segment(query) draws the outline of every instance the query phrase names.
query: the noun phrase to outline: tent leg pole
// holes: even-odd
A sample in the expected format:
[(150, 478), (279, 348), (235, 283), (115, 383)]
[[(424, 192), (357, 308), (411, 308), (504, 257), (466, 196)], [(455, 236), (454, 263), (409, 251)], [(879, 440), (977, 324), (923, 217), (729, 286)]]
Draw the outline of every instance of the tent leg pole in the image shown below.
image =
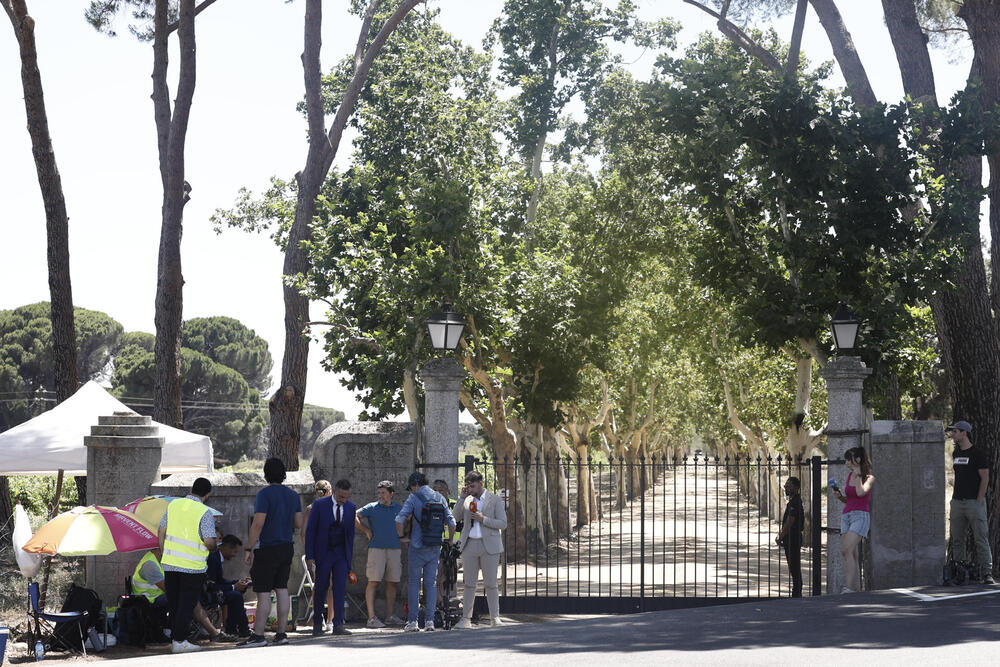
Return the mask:
[[(55, 494), (50, 510), (49, 517), (49, 521), (57, 515), (59, 507), (64, 477), (64, 469), (58, 469)], [(39, 607), (44, 610), (51, 567), (51, 557), (46, 557), (44, 567), (43, 579), (39, 597)]]

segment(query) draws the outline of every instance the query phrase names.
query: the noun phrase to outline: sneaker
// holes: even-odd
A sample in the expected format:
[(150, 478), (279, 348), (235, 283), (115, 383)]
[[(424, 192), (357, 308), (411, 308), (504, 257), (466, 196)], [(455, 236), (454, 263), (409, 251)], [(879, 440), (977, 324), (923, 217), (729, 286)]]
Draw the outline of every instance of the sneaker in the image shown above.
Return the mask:
[(491, 623), (492, 627), (499, 627), (504, 625), (500, 617), (494, 617), (491, 619)]
[(455, 624), (454, 629), (472, 629), (471, 619), (464, 617)]
[(857, 591), (855, 591), (846, 586), (842, 588), (841, 594), (847, 594), (854, 593)]
[(402, 626), (406, 624), (406, 621), (394, 615), (392, 615), (385, 619), (385, 624), (389, 626)]
[(280, 632), (281, 633), (276, 633), (272, 642), (271, 645), (285, 645), (290, 644), (286, 633)]
[(366, 627), (371, 628), (383, 628), (387, 625), (376, 617), (372, 616), (367, 622)]
[(404, 627), (404, 632), (418, 632), (420, 629), (416, 621), (408, 621)]
[(982, 583), (986, 585), (991, 585), (995, 584), (995, 582), (994, 578), (991, 574), (987, 574), (982, 578)]
[(334, 626), (332, 621), (326, 621), (328, 622), (324, 622), (323, 627), (324, 632), (328, 632), (326, 633), (332, 632)]
[(239, 639), (235, 636), (227, 633), (221, 630), (219, 633), (211, 637), (210, 640), (212, 642), (225, 643), (232, 643), (237, 641)]
[(424, 631), (429, 632), (433, 631), (436, 629), (433, 621), (426, 621)]
[(186, 640), (182, 642), (172, 641), (171, 652), (176, 654), (181, 653), (186, 653), (200, 651), (201, 647)]
[(267, 646), (267, 641), (264, 636), (251, 633), (250, 637), (241, 642), (238, 643), (237, 646), (246, 648)]

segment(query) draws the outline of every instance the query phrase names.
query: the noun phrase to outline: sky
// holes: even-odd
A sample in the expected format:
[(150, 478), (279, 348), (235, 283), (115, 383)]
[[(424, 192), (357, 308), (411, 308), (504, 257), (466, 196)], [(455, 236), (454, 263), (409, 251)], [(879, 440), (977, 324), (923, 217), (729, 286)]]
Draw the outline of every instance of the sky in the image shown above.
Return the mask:
[[(278, 383), (283, 345), (282, 254), (268, 237), (230, 229), (216, 235), (209, 218), (216, 209), (232, 207), (242, 186), (260, 192), (274, 175), (289, 179), (305, 164), (305, 121), (294, 107), (304, 97), (301, 63), (304, 3), (275, 0), (220, 0), (197, 17), (197, 81), (186, 144), (186, 179), (193, 188), (185, 210), (182, 246), (184, 319), (222, 315), (236, 318), (267, 340), (275, 362), (272, 387)], [(27, 0), (33, 18), (49, 124), (68, 208), (73, 299), (76, 306), (106, 312), (130, 331), (154, 332), (154, 307), (161, 196), (151, 94), (152, 46), (137, 41), (122, 22), (114, 39), (98, 33), (83, 20), (85, 0)], [(18, 51), (8, 20), (0, 24), (0, 310), (48, 300), (45, 221), (25, 120)], [(844, 0), (842, 11), (879, 98), (890, 103), (900, 100), (903, 91), (879, 3), (868, 0)], [(502, 8), (503, 0), (431, 0), (445, 28), (467, 43), (478, 46)], [(336, 376), (321, 369), (322, 345), (314, 341), (310, 351), (306, 402), (344, 411), (348, 419), (355, 419), (362, 407)], [(354, 48), (359, 22), (346, 11), (348, 0), (324, 2), (322, 67), (326, 70)], [(711, 18), (680, 0), (636, 0), (643, 19), (674, 18), (682, 23), (682, 44), (715, 27)], [(944, 102), (965, 83), (970, 56), (968, 47), (933, 55), (939, 99)], [(812, 63), (833, 59), (821, 27), (810, 8), (802, 45)], [(646, 77), (653, 68), (656, 53), (624, 47), (623, 60), (637, 76)], [(339, 166), (349, 164), (351, 135), (346, 134), (338, 155)], [(775, 23), (785, 40), (790, 34), (790, 17)], [(323, 319), (323, 304), (312, 305), (312, 320)], [(176, 51), (171, 52), (171, 73), (176, 76)]]

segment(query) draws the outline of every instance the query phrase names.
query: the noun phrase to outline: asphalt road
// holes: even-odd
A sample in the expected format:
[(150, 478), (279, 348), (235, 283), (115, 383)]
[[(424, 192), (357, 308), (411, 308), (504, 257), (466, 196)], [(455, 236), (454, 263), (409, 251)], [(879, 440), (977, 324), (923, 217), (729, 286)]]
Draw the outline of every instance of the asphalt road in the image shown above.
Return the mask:
[(222, 660), (242, 667), (328, 664), (361, 665), (524, 665), (543, 664), (604, 665), (682, 664), (705, 665), (783, 664), (794, 665), (834, 664), (981, 665), (1000, 660), (1000, 587), (920, 588), (912, 595), (891, 591), (750, 603), (632, 615), (511, 624), (501, 628), (425, 633), (376, 632), (343, 637), (303, 638), (287, 646), (250, 649), (216, 648), (182, 656), (158, 655), (115, 661), (116, 665), (216, 665)]

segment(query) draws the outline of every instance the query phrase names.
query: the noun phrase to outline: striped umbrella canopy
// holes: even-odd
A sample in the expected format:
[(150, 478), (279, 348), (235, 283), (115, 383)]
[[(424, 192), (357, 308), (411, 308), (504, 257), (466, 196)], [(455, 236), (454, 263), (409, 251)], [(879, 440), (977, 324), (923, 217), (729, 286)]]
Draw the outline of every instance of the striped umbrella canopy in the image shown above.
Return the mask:
[[(161, 518), (166, 511), (169, 503), (180, 498), (176, 496), (158, 495), (152, 495), (137, 499), (123, 506), (121, 509), (134, 514), (142, 520), (153, 526), (159, 526)], [(213, 516), (223, 516), (222, 512), (210, 507), (205, 506), (212, 512)]]
[(113, 507), (95, 506), (84, 507), (79, 506), (57, 516), (41, 527), (22, 548), (26, 552), (52, 555), (81, 556), (106, 555), (115, 552), (126, 552), (156, 548), (158, 544), (157, 529), (130, 513)]

